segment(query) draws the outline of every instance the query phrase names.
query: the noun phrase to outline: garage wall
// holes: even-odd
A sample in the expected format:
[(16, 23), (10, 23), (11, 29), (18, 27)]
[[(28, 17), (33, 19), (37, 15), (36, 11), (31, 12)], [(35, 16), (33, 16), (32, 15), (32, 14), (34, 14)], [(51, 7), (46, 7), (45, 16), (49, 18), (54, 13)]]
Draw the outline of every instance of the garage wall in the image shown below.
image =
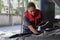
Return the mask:
[(21, 24), (21, 16), (12, 16), (12, 25), (17, 24)]
[(9, 23), (9, 16), (7, 15), (0, 15), (0, 25), (8, 25)]
[[(9, 22), (9, 15), (0, 15), (0, 25), (10, 25)], [(21, 24), (21, 16), (11, 16), (12, 23), (11, 21), (11, 23), (12, 25)]]

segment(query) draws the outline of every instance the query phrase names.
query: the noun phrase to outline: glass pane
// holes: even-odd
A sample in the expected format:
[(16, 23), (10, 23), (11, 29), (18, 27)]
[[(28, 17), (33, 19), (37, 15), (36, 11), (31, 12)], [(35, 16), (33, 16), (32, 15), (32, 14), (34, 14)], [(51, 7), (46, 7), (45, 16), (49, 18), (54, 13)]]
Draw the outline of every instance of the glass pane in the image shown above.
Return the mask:
[(60, 19), (60, 8), (56, 3), (55, 5), (55, 17), (56, 19)]
[(8, 14), (9, 10), (9, 7), (8, 0), (0, 0), (0, 10), (2, 14)]
[(24, 6), (23, 0), (10, 0), (11, 6), (10, 4), (11, 7), (10, 14), (13, 14), (22, 15), (22, 13), (24, 12), (24, 8), (23, 4)]
[(23, 0), (0, 0), (0, 13), (5, 14), (17, 14), (22, 15), (22, 14), (24, 11), (24, 5), (23, 7), (24, 3)]

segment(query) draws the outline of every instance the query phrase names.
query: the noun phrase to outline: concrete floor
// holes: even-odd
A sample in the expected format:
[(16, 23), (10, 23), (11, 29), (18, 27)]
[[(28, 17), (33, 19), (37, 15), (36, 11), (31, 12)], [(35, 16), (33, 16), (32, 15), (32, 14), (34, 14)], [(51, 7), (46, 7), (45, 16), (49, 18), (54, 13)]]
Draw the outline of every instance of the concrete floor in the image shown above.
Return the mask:
[[(9, 40), (4, 38), (6, 38), (12, 35), (19, 33), (21, 33), (21, 26), (19, 25), (15, 25), (17, 26), (10, 26), (0, 27), (0, 40)], [(52, 35), (46, 38), (43, 38), (42, 35), (38, 36), (30, 37), (26, 37), (25, 40), (60, 40), (60, 31), (59, 29), (55, 35)], [(14, 39), (8, 39), (11, 40), (16, 40), (16, 38), (12, 38)], [(19, 40), (22, 40), (20, 37)]]

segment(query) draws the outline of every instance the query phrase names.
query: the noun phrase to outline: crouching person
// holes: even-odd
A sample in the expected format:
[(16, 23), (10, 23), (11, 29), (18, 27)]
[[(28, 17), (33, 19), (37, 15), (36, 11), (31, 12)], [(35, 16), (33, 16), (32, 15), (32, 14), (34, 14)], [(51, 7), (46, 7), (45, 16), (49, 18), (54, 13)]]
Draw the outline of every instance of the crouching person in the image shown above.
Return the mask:
[(31, 3), (28, 3), (26, 12), (24, 14), (24, 18), (23, 29), (23, 33), (32, 33), (37, 35), (41, 33), (37, 31), (38, 27), (39, 25), (40, 27), (40, 24), (44, 22), (42, 21), (43, 17), (41, 12), (38, 8), (37, 10), (36, 7), (34, 3), (33, 2), (29, 2)]

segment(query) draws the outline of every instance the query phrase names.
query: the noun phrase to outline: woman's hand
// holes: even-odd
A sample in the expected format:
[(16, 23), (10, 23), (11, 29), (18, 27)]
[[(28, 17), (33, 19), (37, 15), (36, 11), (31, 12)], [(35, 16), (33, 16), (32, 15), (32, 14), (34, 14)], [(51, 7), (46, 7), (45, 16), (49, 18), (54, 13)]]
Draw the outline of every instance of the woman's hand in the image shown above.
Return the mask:
[(40, 24), (44, 23), (43, 22), (42, 20)]
[(40, 33), (38, 32), (33, 33), (36, 35), (37, 35)]
[(29, 25), (28, 27), (30, 30), (31, 31), (36, 35), (40, 34), (38, 33), (40, 32), (35, 31), (37, 30), (33, 28), (32, 25)]

